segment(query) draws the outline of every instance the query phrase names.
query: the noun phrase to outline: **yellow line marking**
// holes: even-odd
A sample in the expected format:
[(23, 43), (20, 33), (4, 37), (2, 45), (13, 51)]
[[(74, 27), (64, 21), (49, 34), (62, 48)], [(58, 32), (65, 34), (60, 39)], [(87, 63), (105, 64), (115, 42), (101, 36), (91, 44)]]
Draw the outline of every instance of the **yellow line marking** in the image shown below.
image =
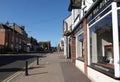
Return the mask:
[(17, 72), (15, 73), (9, 77), (2, 81), (3, 82), (9, 82), (9, 80), (13, 79), (13, 78), (22, 73), (23, 72)]
[[(9, 82), (16, 77), (22, 73), (24, 73), (24, 71), (20, 71), (22, 72), (17, 72), (13, 74), (1, 82)], [(37, 61), (35, 61), (28, 66), (29, 67), (30, 67)], [(25, 67), (22, 68), (25, 69)]]

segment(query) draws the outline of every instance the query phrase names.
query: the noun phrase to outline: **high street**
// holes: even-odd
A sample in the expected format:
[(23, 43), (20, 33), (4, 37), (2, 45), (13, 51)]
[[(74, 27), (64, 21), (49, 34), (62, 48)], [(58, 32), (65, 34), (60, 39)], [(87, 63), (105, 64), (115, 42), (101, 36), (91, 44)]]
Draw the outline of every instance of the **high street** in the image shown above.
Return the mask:
[(3, 82), (93, 82), (87, 78), (86, 75), (85, 75), (80, 71), (72, 64), (70, 59), (66, 59), (63, 54), (63, 52), (55, 52), (53, 53), (48, 53), (45, 57), (40, 59), (39, 65), (36, 65), (36, 61), (32, 63), (32, 65), (28, 68), (30, 69), (28, 75), (26, 76), (25, 77), (24, 73), (22, 73), (18, 75), (17, 74), (14, 78), (10, 79), (9, 79)]
[(31, 54), (14, 54), (10, 55), (12, 54), (9, 54), (5, 55), (7, 54), (3, 55), (3, 53), (1, 57), (0, 55), (0, 82), (1, 82), (8, 77), (15, 73), (19, 71), (25, 71), (25, 69), (24, 68), (26, 63), (24, 62), (28, 61), (29, 66), (33, 61), (37, 60), (37, 57), (40, 57), (38, 58), (43, 57), (45, 56), (45, 52), (44, 54), (42, 53), (33, 53)]

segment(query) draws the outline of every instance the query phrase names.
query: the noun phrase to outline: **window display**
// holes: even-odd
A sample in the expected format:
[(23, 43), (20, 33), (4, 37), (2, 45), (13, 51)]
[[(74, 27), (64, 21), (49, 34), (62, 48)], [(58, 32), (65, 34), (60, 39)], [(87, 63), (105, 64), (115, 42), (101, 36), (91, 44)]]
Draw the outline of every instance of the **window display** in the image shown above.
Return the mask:
[[(110, 14), (106, 16), (105, 17), (95, 24), (90, 28), (90, 46), (91, 60), (92, 58), (91, 63), (108, 63), (112, 64), (113, 62), (113, 52), (112, 48), (113, 50), (112, 46), (113, 48), (112, 44), (113, 45), (112, 26), (112, 14)], [(111, 48), (106, 47), (108, 46), (111, 46)]]

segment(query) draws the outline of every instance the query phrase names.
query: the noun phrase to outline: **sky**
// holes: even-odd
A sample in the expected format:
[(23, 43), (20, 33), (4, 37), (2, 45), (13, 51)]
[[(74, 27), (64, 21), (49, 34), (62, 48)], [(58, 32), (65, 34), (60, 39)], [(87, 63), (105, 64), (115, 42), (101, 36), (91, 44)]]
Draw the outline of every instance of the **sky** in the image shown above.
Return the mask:
[(51, 45), (53, 46), (57, 46), (62, 37), (63, 31), (63, 20), (67, 17), (69, 16), (70, 12), (68, 12), (68, 8), (70, 1), (71, 0), (0, 0), (0, 23), (1, 23), (5, 24), (7, 21), (11, 24), (15, 22), (16, 24), (20, 26), (24, 25), (25, 27), (26, 32), (28, 33), (28, 36), (33, 37), (39, 42), (40, 41), (51, 41)]

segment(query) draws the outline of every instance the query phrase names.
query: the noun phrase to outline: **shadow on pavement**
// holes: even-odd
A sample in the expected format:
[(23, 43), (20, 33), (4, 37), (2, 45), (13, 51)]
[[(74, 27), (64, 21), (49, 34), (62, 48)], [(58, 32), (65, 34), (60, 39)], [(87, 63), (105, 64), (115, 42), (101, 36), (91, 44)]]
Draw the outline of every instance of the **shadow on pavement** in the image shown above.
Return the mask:
[[(14, 72), (21, 71), (25, 71), (25, 69), (23, 68), (0, 68), (0, 72)], [(30, 70), (40, 68), (45, 68), (45, 66), (37, 66), (39, 67), (35, 66), (37, 67), (29, 67), (28, 70)]]
[(0, 72), (15, 72), (20, 71), (24, 71), (26, 69), (20, 68), (0, 68)]
[(47, 74), (49, 72), (42, 72), (40, 73), (28, 74), (28, 76), (36, 75)]
[(37, 66), (39, 67), (35, 66), (37, 67), (29, 67), (29, 70), (40, 68), (45, 68), (45, 66)]
[(20, 61), (27, 60), (33, 58), (37, 58), (37, 57), (41, 58), (42, 57), (43, 58), (47, 56), (43, 56), (29, 55), (16, 55), (14, 56), (0, 56), (0, 66), (6, 65), (16, 61)]

